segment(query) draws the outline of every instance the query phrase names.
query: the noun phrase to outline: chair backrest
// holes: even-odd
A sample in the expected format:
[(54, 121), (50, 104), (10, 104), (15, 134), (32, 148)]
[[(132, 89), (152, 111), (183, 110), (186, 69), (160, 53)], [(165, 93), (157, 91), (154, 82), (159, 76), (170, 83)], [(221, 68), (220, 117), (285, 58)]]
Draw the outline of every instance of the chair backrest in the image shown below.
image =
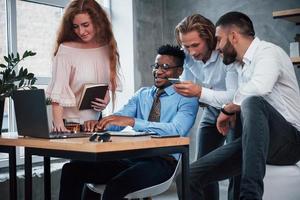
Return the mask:
[(168, 190), (170, 187), (175, 177), (178, 175), (181, 163), (181, 154), (180, 156), (177, 165), (173, 174), (169, 179), (162, 183), (146, 188), (142, 189), (126, 195), (125, 198), (131, 199), (142, 198), (151, 197), (162, 193)]
[[(170, 187), (173, 181), (178, 174), (180, 170), (179, 171), (181, 164), (181, 156), (180, 154), (177, 165), (173, 174), (169, 179), (162, 183), (146, 188), (136, 191), (126, 195), (125, 198), (130, 199), (136, 199), (150, 197), (160, 194), (168, 190)], [(88, 187), (93, 191), (102, 195), (105, 189), (105, 185), (99, 185), (91, 184), (87, 184)]]

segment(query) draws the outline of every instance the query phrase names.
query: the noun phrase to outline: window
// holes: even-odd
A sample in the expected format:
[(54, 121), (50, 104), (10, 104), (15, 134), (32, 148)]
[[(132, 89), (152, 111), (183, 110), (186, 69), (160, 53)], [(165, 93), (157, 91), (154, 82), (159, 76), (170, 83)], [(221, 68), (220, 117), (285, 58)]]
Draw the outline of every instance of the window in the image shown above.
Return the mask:
[(3, 27), (0, 30), (0, 55), (1, 55), (0, 59), (0, 63), (2, 63), (4, 62), (3, 55), (6, 55), (7, 53), (7, 42), (6, 29), (7, 25), (6, 20), (6, 9), (5, 2), (4, 0), (0, 0), (0, 17), (1, 15), (0, 22), (0, 27)]
[(51, 77), (51, 63), (55, 41), (56, 36), (56, 32), (58, 28), (60, 20), (62, 16), (62, 8), (60, 8), (44, 5), (22, 1), (18, 0), (17, 3), (17, 40), (18, 52), (22, 53), (26, 50), (31, 50), (37, 53), (32, 59), (28, 59), (23, 63), (28, 69), (29, 71), (34, 73), (38, 77)]
[[(5, 28), (0, 28), (0, 62), (3, 62), (2, 56), (7, 54), (7, 52), (17, 52), (22, 53), (26, 50), (37, 52), (37, 55), (22, 62), (22, 66), (26, 66), (30, 72), (34, 72), (38, 79), (38, 88), (45, 88), (49, 81), (51, 76), (51, 62), (54, 45), (56, 34), (63, 12), (63, 6), (70, 1), (37, 0), (28, 2), (24, 0), (23, 1), (19, 0), (14, 1), (8, 0), (0, 0), (0, 15), (5, 16), (0, 18), (0, 26)], [(16, 130), (14, 126), (14, 114), (12, 111), (12, 105), (7, 104), (6, 107), (7, 112), (4, 113), (3, 127), (12, 131)], [(0, 154), (0, 167), (8, 166), (8, 154)], [(22, 164), (24, 152), (23, 148), (17, 148), (17, 164)], [(8, 12), (9, 16), (7, 21), (6, 17)], [(38, 161), (35, 157), (32, 161)], [(7, 2), (9, 6), (5, 6)]]
[[(0, 63), (4, 63), (5, 62), (3, 58), (3, 56), (7, 55), (7, 30), (6, 9), (5, 1), (4, 0), (0, 0), (0, 16), (4, 16), (0, 18), (0, 27), (4, 27), (0, 29)], [(8, 117), (8, 106), (6, 103), (5, 107), (3, 124), (2, 127), (3, 131), (7, 130), (8, 124), (7, 115)]]
[[(7, 55), (7, 36), (6, 34), (7, 30), (6, 9), (5, 0), (0, 0), (0, 16), (2, 16), (0, 19), (0, 27), (4, 27), (0, 29), (0, 63), (4, 63), (3, 55)], [(7, 130), (8, 126), (8, 105), (6, 104), (3, 118), (3, 122), (2, 127), (3, 131)], [(0, 153), (0, 160), (6, 159), (8, 158), (8, 154)]]
[[(17, 52), (22, 53), (26, 50), (31, 50), (38, 53), (33, 57), (26, 59), (23, 66), (28, 67), (31, 72), (35, 73), (38, 79), (37, 83), (37, 87), (45, 89), (51, 77), (51, 62), (56, 34), (63, 12), (63, 7), (71, 0), (0, 0), (0, 26), (5, 28), (0, 28), (0, 62), (2, 63), (2, 57), (9, 52)], [(116, 110), (122, 107), (132, 95), (134, 90), (133, 65), (133, 39), (132, 0), (122, 0), (114, 5), (114, 12), (111, 12), (111, 0), (96, 0), (102, 4), (111, 18), (114, 26), (114, 32), (118, 45), (121, 56), (121, 65), (123, 69), (124, 77), (128, 77), (123, 84), (123, 92), (117, 94)], [(13, 107), (10, 103), (5, 110), (9, 111), (5, 118), (4, 126), (11, 131), (15, 131)], [(23, 148), (17, 148), (17, 164), (23, 164)], [(0, 154), (0, 168), (8, 165), (7, 154)], [(126, 37), (124, 35), (125, 29), (132, 30), (127, 32)], [(108, 107), (107, 112), (112, 111)], [(32, 161), (38, 161), (35, 157)]]

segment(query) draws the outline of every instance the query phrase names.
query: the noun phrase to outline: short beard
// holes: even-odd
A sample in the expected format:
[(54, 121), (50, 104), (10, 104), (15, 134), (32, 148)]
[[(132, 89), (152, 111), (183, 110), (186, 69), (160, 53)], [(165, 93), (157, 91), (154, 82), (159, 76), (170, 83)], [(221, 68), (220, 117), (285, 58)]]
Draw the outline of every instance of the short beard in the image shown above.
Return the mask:
[(222, 51), (223, 53), (223, 62), (226, 66), (227, 65), (231, 64), (236, 61), (237, 53), (236, 51), (228, 39), (227, 40), (227, 41)]

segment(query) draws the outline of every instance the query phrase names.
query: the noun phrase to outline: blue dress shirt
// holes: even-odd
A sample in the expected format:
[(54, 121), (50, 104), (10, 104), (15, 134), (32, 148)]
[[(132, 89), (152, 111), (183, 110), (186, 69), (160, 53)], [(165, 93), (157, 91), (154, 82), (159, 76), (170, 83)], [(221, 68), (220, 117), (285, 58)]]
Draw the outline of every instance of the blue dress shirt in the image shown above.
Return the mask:
[[(133, 129), (136, 131), (142, 131), (153, 132), (157, 133), (161, 135), (178, 134), (182, 136), (187, 136), (190, 129), (193, 125), (195, 120), (198, 109), (198, 102), (197, 98), (192, 97), (192, 98), (182, 96), (175, 91), (172, 85), (164, 89), (165, 93), (160, 96), (161, 107), (160, 122), (152, 122), (148, 121), (148, 117), (151, 109), (157, 88), (155, 86), (149, 87), (144, 87), (137, 91), (135, 94), (122, 109), (114, 114), (115, 115), (127, 116), (135, 118), (135, 123)], [(111, 126), (107, 129), (117, 131), (121, 130), (125, 127)]]
[(208, 104), (216, 108), (221, 108), (222, 105), (226, 103), (232, 102), (233, 97), (238, 85), (238, 75), (236, 69), (239, 64), (236, 63), (226, 66), (223, 62), (221, 55), (217, 51), (213, 51), (210, 57), (205, 64), (202, 60), (196, 60), (191, 57), (187, 52), (186, 57), (184, 63), (184, 69), (183, 73), (180, 78), (183, 80), (189, 80), (202, 86), (201, 96), (198, 101)]

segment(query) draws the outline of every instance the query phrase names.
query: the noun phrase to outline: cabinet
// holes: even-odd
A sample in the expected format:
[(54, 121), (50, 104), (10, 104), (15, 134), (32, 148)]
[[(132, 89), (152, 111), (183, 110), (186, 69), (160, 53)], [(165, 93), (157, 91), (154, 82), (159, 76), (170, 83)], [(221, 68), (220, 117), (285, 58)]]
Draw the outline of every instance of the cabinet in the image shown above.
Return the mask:
[[(300, 25), (300, 8), (296, 8), (296, 9), (283, 10), (279, 11), (274, 11), (272, 14), (274, 19), (279, 18), (283, 19), (296, 23), (296, 25)], [(300, 64), (300, 56), (298, 57), (292, 57), (291, 59), (294, 65), (295, 64)]]

